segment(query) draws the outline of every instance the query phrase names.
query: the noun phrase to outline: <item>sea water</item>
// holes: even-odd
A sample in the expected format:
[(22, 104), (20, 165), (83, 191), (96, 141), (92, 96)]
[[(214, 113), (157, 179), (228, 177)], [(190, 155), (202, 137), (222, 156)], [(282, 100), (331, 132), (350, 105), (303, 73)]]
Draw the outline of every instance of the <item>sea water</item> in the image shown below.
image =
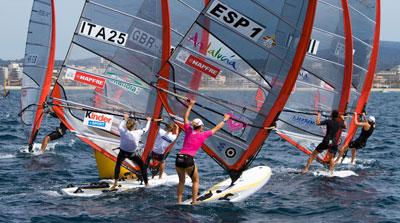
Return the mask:
[[(344, 178), (330, 177), (316, 177), (312, 173), (304, 176), (292, 173), (301, 170), (306, 161), (307, 157), (274, 134), (268, 139), (252, 166), (267, 165), (273, 169), (273, 177), (260, 191), (243, 202), (233, 204), (227, 203), (210, 204), (195, 206), (176, 206), (176, 187), (160, 187), (107, 195), (94, 198), (74, 198), (61, 195), (59, 190), (70, 184), (81, 184), (98, 180), (96, 165), (91, 148), (69, 133), (55, 144), (55, 148), (41, 155), (34, 156), (19, 151), (26, 146), (26, 137), (17, 115), (19, 108), (19, 91), (12, 91), (10, 97), (0, 102), (0, 222), (163, 222), (383, 222), (400, 222), (400, 168), (399, 164), (400, 148), (399, 132), (400, 124), (400, 93), (372, 93), (367, 112), (377, 117), (377, 127), (366, 148), (359, 152), (356, 165), (343, 165), (337, 168), (344, 170), (352, 170), (359, 175)], [(200, 173), (200, 190), (204, 190), (227, 177), (223, 170), (202, 151), (195, 157)], [(38, 136), (39, 141), (58, 125), (58, 121), (47, 117)], [(181, 144), (181, 140), (167, 160), (167, 173), (174, 173), (174, 159), (176, 151)], [(310, 169), (314, 170), (321, 169), (320, 165), (315, 163)], [(190, 197), (190, 191), (187, 187), (185, 197)]]

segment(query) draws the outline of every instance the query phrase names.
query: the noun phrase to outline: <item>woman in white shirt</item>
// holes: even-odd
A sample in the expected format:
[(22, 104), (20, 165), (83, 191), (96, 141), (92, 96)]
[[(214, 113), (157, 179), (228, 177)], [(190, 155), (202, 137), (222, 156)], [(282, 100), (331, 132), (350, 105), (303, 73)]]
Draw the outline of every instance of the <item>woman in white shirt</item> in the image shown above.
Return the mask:
[(160, 128), (154, 145), (154, 146), (153, 150), (151, 154), (151, 158), (154, 166), (154, 162), (157, 161), (160, 163), (155, 167), (158, 168), (159, 177), (161, 180), (165, 167), (165, 152), (168, 147), (172, 143), (176, 140), (177, 137), (179, 132), (179, 128), (178, 125), (172, 122), (172, 123), (167, 124), (165, 130)]
[(115, 178), (114, 185), (110, 188), (113, 189), (117, 186), (117, 181), (119, 177), (121, 164), (127, 158), (131, 160), (140, 167), (142, 178), (146, 186), (148, 186), (148, 181), (147, 172), (144, 164), (140, 156), (135, 153), (137, 149), (142, 135), (148, 131), (150, 126), (151, 118), (147, 116), (147, 122), (145, 128), (137, 130), (134, 129), (136, 124), (135, 120), (129, 118), (129, 114), (125, 113), (124, 116), (124, 120), (120, 123), (119, 127), (120, 139), (120, 150), (118, 155), (116, 165), (115, 167), (114, 180)]

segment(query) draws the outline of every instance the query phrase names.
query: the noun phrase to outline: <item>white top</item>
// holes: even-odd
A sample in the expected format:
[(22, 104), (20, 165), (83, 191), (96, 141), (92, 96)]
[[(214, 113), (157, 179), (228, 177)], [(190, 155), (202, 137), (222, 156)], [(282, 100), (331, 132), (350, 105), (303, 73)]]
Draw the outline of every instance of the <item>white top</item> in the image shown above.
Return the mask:
[(126, 129), (126, 121), (124, 120), (122, 121), (121, 121), (119, 125), (120, 139), (120, 149), (121, 149), (126, 152), (131, 152), (131, 153), (135, 152), (139, 144), (142, 135), (148, 131), (150, 126), (150, 121), (147, 122), (145, 128), (137, 130), (134, 130), (130, 131)]
[(153, 150), (154, 153), (160, 154), (164, 154), (164, 153), (166, 149), (177, 137), (177, 135), (175, 135), (171, 132), (166, 132), (165, 130), (161, 129), (160, 129), (157, 136)]

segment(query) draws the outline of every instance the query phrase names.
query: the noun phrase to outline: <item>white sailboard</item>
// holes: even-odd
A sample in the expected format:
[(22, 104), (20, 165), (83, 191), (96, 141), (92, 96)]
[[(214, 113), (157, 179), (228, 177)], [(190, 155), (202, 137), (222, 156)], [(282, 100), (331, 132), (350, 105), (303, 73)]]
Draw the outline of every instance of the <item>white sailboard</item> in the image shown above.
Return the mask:
[[(110, 189), (114, 182), (114, 179), (105, 179), (98, 182), (80, 186), (70, 186), (66, 188), (61, 189), (62, 194), (69, 196), (78, 197), (90, 197), (99, 196), (106, 193), (113, 193), (120, 192), (142, 188), (145, 188), (145, 184), (140, 181), (136, 179), (124, 180), (120, 180), (117, 187), (111, 191)], [(172, 175), (168, 175), (164, 173), (161, 179), (157, 176), (148, 180), (149, 184), (148, 188), (151, 188), (165, 185), (166, 186), (173, 186), (179, 183), (179, 179), (177, 174)], [(186, 182), (191, 184), (191, 180), (187, 176)]]
[[(202, 193), (198, 198), (198, 203), (213, 202), (239, 202), (244, 200), (262, 188), (269, 180), (272, 174), (271, 168), (267, 166), (258, 166), (247, 170), (243, 172), (240, 178), (232, 184), (231, 178), (229, 178), (213, 186), (209, 189)], [(183, 204), (190, 205), (193, 199), (189, 199), (185, 201), (184, 200)]]
[(343, 178), (353, 176), (359, 176), (354, 171), (348, 170), (338, 170), (333, 172), (333, 174), (330, 174), (330, 172), (325, 170), (321, 170), (313, 172), (313, 175), (316, 176), (333, 177), (338, 177)]

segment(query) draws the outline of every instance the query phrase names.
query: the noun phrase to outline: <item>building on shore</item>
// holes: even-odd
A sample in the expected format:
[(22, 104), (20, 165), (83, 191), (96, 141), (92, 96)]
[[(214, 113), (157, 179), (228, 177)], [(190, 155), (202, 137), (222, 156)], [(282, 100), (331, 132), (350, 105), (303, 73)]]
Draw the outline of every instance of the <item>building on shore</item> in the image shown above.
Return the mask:
[(375, 74), (374, 82), (373, 87), (376, 88), (400, 88), (400, 65), (399, 65), (389, 70), (381, 71), (380, 71)]
[(10, 63), (8, 66), (8, 82), (9, 86), (20, 86), (21, 84), (22, 76), (23, 74), (22, 65), (18, 63)]

